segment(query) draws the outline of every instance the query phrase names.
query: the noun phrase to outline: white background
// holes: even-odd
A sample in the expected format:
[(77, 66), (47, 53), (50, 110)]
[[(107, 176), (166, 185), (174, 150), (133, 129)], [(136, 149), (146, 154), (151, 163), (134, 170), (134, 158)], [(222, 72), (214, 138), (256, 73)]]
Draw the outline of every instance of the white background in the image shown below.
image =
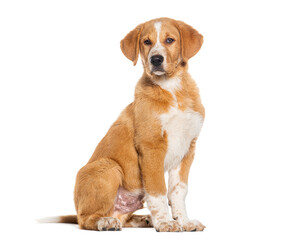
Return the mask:
[[(26, 237), (30, 239), (127, 239), (131, 238), (196, 239), (292, 239), (293, 213), (292, 202), (293, 165), (292, 142), (293, 129), (292, 62), (293, 55), (292, 6), (289, 1), (177, 1), (125, 1), (75, 1), (71, 0), (29, 1), (1, 0), (0, 5), (0, 155), (1, 162), (0, 175), (1, 192), (0, 233), (2, 239), (14, 239)], [(198, 219), (207, 227), (204, 232), (184, 233), (156, 233), (154, 229), (125, 229), (121, 232), (100, 232), (79, 230), (77, 225), (63, 224), (37, 224), (34, 219), (55, 215), (74, 214), (73, 193), (76, 173), (89, 159), (96, 145), (125, 106), (133, 100), (135, 84), (143, 72), (140, 60), (136, 67), (121, 53), (119, 45), (122, 38), (138, 24), (154, 18), (164, 16), (185, 21), (205, 36), (202, 49), (189, 63), (190, 72), (200, 88), (202, 100), (206, 108), (206, 120), (198, 142), (196, 158), (191, 170), (187, 205), (189, 216)]]

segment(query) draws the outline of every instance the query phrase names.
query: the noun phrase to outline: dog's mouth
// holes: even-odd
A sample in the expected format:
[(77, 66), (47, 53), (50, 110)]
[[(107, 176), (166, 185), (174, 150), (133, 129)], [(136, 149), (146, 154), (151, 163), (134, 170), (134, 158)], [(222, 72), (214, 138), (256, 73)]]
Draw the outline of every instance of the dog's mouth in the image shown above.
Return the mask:
[(151, 74), (159, 76), (163, 75), (167, 72), (161, 67), (153, 67), (151, 73)]
[(166, 74), (165, 73), (165, 71), (153, 71), (152, 74), (159, 76)]

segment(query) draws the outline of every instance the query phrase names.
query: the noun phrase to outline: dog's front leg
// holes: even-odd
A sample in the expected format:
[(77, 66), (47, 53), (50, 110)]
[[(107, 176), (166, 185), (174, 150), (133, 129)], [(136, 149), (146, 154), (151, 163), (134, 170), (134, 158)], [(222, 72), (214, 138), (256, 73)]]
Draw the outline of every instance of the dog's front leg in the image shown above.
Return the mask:
[(205, 228), (199, 221), (195, 220), (189, 220), (186, 210), (185, 204), (185, 200), (187, 193), (188, 187), (187, 189), (188, 176), (190, 167), (194, 157), (195, 139), (191, 144), (189, 151), (183, 159), (180, 165), (173, 169), (169, 170), (168, 196), (169, 202), (170, 207), (171, 205), (173, 219), (174, 219), (182, 226), (184, 231), (191, 231), (202, 230)]
[(165, 152), (161, 150), (164, 149), (164, 145), (160, 147), (160, 143), (148, 143), (143, 147), (141, 148), (142, 152), (140, 162), (144, 186), (146, 194), (146, 200), (149, 211), (150, 209), (153, 224), (156, 230), (160, 232), (182, 231), (181, 226), (177, 222), (173, 220), (169, 213), (167, 202), (167, 193), (164, 176), (164, 160)]

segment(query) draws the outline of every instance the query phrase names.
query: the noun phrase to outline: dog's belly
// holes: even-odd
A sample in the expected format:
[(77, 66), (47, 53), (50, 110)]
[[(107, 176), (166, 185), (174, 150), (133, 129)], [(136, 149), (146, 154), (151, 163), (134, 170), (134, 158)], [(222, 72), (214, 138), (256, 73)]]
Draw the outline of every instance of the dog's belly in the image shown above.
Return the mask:
[(167, 171), (178, 166), (185, 155), (188, 151), (190, 146), (191, 141), (199, 135), (203, 122), (203, 118), (199, 113), (194, 111), (190, 109), (186, 109), (185, 111), (178, 110), (180, 109), (173, 107), (168, 111), (170, 112), (160, 115), (160, 117), (162, 128), (162, 133), (166, 131), (168, 138), (168, 145), (167, 150), (164, 161), (164, 167), (165, 171)]
[(136, 211), (136, 210), (141, 209), (143, 208), (143, 204), (144, 194), (140, 191), (136, 192), (132, 192), (128, 191), (122, 187), (121, 186), (118, 190), (114, 206), (114, 212), (118, 213), (123, 214)]

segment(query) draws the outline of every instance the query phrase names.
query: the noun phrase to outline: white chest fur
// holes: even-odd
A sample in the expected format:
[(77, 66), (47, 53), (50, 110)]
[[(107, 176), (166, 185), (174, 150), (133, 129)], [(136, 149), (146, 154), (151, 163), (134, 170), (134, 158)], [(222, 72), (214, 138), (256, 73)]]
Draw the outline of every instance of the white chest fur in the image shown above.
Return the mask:
[(158, 83), (162, 88), (169, 91), (173, 96), (176, 103), (176, 107), (171, 107), (168, 112), (160, 115), (159, 118), (161, 122), (162, 129), (162, 133), (166, 131), (168, 138), (168, 143), (167, 152), (165, 156), (164, 165), (165, 172), (178, 166), (181, 161), (189, 149), (191, 141), (199, 135), (203, 122), (203, 118), (200, 113), (196, 112), (191, 109), (186, 109), (185, 111), (181, 111), (178, 107), (177, 100), (174, 94), (174, 90), (177, 88), (180, 88), (180, 80), (179, 78), (167, 80), (169, 83), (167, 86), (166, 84), (162, 85)]
[(192, 140), (199, 135), (203, 122), (203, 118), (199, 113), (192, 110), (188, 109), (183, 112), (177, 108), (172, 107), (169, 111), (170, 112), (160, 115), (161, 124), (162, 126), (162, 131), (166, 131), (168, 138), (168, 143), (167, 152), (165, 156), (164, 165), (165, 172), (175, 167), (177, 167), (185, 155), (188, 151)]

